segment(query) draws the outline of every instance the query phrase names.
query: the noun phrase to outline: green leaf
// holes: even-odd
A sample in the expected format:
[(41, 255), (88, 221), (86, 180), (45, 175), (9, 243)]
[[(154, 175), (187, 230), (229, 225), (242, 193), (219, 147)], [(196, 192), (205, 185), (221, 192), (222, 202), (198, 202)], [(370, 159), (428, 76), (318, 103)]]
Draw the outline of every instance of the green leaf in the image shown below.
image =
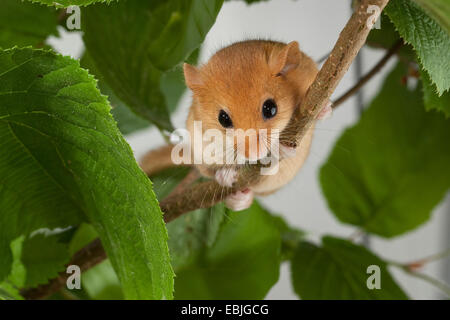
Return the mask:
[(0, 50), (0, 140), (2, 144), (0, 155), (0, 207), (5, 213), (0, 216), (0, 278), (4, 278), (9, 272), (12, 260), (9, 243), (21, 235), (26, 235), (37, 229), (44, 228), (52, 229), (78, 225), (88, 217), (97, 230), (108, 255), (121, 281), (126, 298), (172, 298), (173, 278), (167, 244), (167, 235), (161, 212), (149, 180), (137, 165), (130, 148), (121, 135), (110, 113), (110, 108), (105, 97), (100, 95), (94, 79), (73, 60), (47, 51), (27, 49)]
[[(383, 13), (381, 17), (381, 24), (380, 22), (381, 29), (372, 29), (368, 36), (367, 40), (367, 44), (372, 47), (377, 48), (389, 49), (394, 46), (395, 43), (400, 40), (400, 36), (395, 27), (387, 15)], [(402, 59), (406, 61), (415, 61), (416, 57), (415, 53), (410, 45), (404, 45), (398, 52), (398, 56)]]
[[(215, 241), (222, 223), (225, 220), (226, 210), (222, 202), (208, 209), (201, 209), (188, 213), (172, 222), (168, 225), (169, 237), (169, 246), (171, 253), (172, 265), (175, 270), (181, 269), (191, 263), (195, 263), (196, 259), (204, 248), (204, 246), (211, 247)], [(179, 166), (164, 170), (151, 178), (157, 198), (161, 200), (167, 196), (189, 172), (192, 168)]]
[(97, 69), (88, 52), (85, 52), (80, 62), (81, 66), (89, 71), (89, 73), (95, 76), (98, 81), (98, 86), (102, 94), (107, 95), (112, 108), (111, 112), (120, 130), (124, 135), (149, 127), (151, 124), (146, 120), (140, 117), (131, 111), (114, 93), (112, 89), (108, 86), (100, 73)]
[(438, 110), (444, 113), (447, 118), (450, 117), (450, 92), (448, 91), (441, 96), (438, 95), (435, 85), (431, 81), (427, 72), (421, 69), (421, 77), (423, 85), (425, 110), (429, 111), (430, 110)]
[(109, 260), (106, 260), (83, 273), (82, 276), (82, 287), (86, 292), (91, 299), (98, 300), (120, 300), (124, 298), (123, 293), (121, 289), (120, 282)]
[(97, 232), (96, 232), (94, 227), (91, 225), (86, 223), (82, 223), (77, 229), (73, 236), (70, 240), (69, 247), (69, 255), (72, 256), (78, 251), (99, 237)]
[[(409, 299), (396, 283), (388, 271), (386, 263), (365, 248), (345, 240), (327, 236), (322, 239), (322, 248), (308, 242), (302, 242), (298, 247), (294, 257), (291, 262), (291, 269), (292, 281), (295, 292), (303, 299), (308, 300), (312, 299), (317, 300), (370, 300)], [(380, 270), (380, 289), (369, 289), (367, 285), (368, 279), (373, 273), (367, 273), (367, 268), (373, 265), (378, 266)]]
[(183, 216), (172, 222), (168, 225), (169, 239), (169, 245), (172, 261), (172, 265), (178, 278), (177, 271), (196, 263), (206, 246), (209, 249), (216, 240), (218, 233), (226, 214), (224, 205), (220, 204), (211, 208), (203, 210), (197, 210)]
[(137, 114), (151, 121), (161, 129), (172, 130), (167, 104), (161, 88), (161, 79), (163, 72), (173, 68), (189, 57), (201, 44), (209, 29), (213, 24), (222, 4), (222, 0), (172, 0), (166, 1), (160, 0), (152, 1), (130, 0), (124, 0), (108, 6), (104, 5), (90, 6), (83, 11), (84, 38), (87, 49), (93, 60), (107, 83), (118, 97)]
[(0, 283), (0, 300), (23, 300), (23, 298), (20, 294), (17, 288), (15, 287), (11, 284), (7, 282), (4, 282)]
[(160, 172), (156, 175), (151, 177), (153, 184), (153, 188), (157, 196), (160, 201), (169, 195), (170, 191), (186, 176), (190, 169), (189, 167), (185, 167), (179, 166), (180, 167), (175, 167), (164, 170)]
[(440, 95), (450, 88), (450, 73), (447, 71), (450, 70), (450, 33), (446, 32), (440, 25), (423, 11), (415, 2), (408, 0), (398, 0), (394, 1), (390, 1), (385, 10), (395, 25), (397, 30), (405, 41), (413, 46), (422, 65), (428, 72)]
[(303, 231), (288, 225), (286, 221), (280, 216), (273, 216), (274, 222), (280, 232), (282, 239), (282, 246), (281, 250), (282, 254), (282, 261), (290, 260), (298, 245), (301, 241), (306, 235), (306, 232)]
[[(80, 62), (82, 67), (88, 69), (90, 73), (98, 79), (98, 85), (102, 93), (108, 96), (112, 109), (112, 114), (115, 119), (120, 130), (124, 135), (149, 127), (151, 123), (137, 115), (131, 110), (115, 95), (113, 91), (106, 83), (103, 77), (97, 69), (89, 54), (86, 51)], [(179, 101), (186, 88), (183, 73), (181, 67), (177, 67), (161, 75), (160, 85), (169, 111), (172, 112), (176, 110)], [(198, 50), (196, 50), (192, 56), (188, 60), (195, 62), (197, 59)]]
[(55, 9), (36, 4), (28, 3), (17, 0), (2, 0), (0, 3), (0, 47), (7, 48), (17, 46), (21, 47), (30, 45), (35, 46), (43, 46), (46, 38), (50, 35), (57, 35), (57, 14)]
[(416, 2), (432, 17), (450, 34), (450, 2), (447, 0), (413, 0)]
[[(82, 273), (81, 281), (82, 281), (81, 289), (82, 299), (105, 300), (120, 300), (124, 298), (120, 282), (115, 272), (109, 259), (106, 260)], [(73, 254), (93, 241), (94, 239), (98, 238), (98, 235), (94, 228), (89, 224), (83, 223), (76, 231), (70, 242), (70, 253)]]
[(320, 174), (321, 186), (330, 208), (340, 221), (358, 226), (369, 232), (386, 237), (393, 237), (415, 228), (428, 220), (433, 209), (441, 200), (450, 186), (450, 171), (448, 167), (450, 160), (450, 149), (447, 144), (450, 139), (450, 122), (436, 112), (425, 112), (420, 86), (410, 91), (402, 81), (407, 74), (407, 66), (399, 64), (387, 78), (381, 91), (356, 125), (344, 132), (337, 142), (329, 158), (322, 168)]
[(76, 6), (85, 6), (90, 5), (96, 3), (107, 3), (107, 4), (120, 0), (60, 0), (56, 1), (52, 0), (29, 0), (27, 1), (35, 2), (48, 5), (49, 6), (54, 6), (58, 8), (63, 8), (75, 5)]
[(20, 259), (26, 271), (25, 274), (26, 274), (24, 286), (27, 287), (34, 287), (38, 285), (47, 283), (49, 278), (50, 279), (57, 277), (58, 273), (65, 270), (65, 264), (69, 262), (70, 258), (67, 243), (60, 242), (60, 235), (53, 235), (47, 236), (44, 234), (38, 234), (26, 239), (23, 243), (21, 255)]
[(176, 271), (175, 294), (176, 299), (262, 299), (278, 280), (281, 257), (281, 236), (272, 216), (255, 202), (250, 209), (240, 212), (229, 212), (221, 213), (218, 208), (212, 212), (193, 212), (169, 224), (169, 242), (172, 258), (179, 258), (172, 263)]

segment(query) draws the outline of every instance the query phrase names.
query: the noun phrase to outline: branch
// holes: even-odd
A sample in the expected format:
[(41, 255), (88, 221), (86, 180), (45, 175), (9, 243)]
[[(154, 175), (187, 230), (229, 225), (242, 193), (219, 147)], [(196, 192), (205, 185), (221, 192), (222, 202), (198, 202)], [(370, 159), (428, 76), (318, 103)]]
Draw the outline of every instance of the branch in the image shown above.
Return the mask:
[(410, 269), (409, 266), (400, 264), (393, 262), (389, 262), (392, 266), (397, 267), (404, 271), (407, 274), (427, 282), (433, 286), (437, 288), (447, 295), (449, 298), (450, 296), (450, 286), (445, 283), (426, 274), (417, 272)]
[[(373, 14), (368, 12), (368, 6), (373, 5), (380, 7), (379, 15), (390, 0), (362, 0), (358, 8), (353, 14), (340, 35), (338, 40), (324, 65), (321, 69), (293, 118), (281, 135), (280, 142), (289, 145), (297, 145), (307, 130), (314, 122), (321, 110), (329, 100), (332, 94), (366, 40), (371, 28), (367, 27), (367, 21), (373, 18)], [(185, 213), (200, 208), (208, 208), (223, 200), (227, 196), (234, 192), (243, 189), (258, 181), (261, 163), (243, 170), (239, 175), (237, 183), (231, 188), (225, 188), (212, 181), (195, 184), (180, 193), (175, 193), (170, 195), (160, 203), (161, 208), (164, 213), (164, 221), (169, 222)], [(70, 264), (79, 265), (83, 271), (103, 260), (106, 256), (99, 239), (77, 252)], [(59, 277), (50, 281), (49, 284), (23, 292), (23, 296), (28, 299), (42, 299), (56, 292), (64, 285), (68, 274), (60, 273)]]

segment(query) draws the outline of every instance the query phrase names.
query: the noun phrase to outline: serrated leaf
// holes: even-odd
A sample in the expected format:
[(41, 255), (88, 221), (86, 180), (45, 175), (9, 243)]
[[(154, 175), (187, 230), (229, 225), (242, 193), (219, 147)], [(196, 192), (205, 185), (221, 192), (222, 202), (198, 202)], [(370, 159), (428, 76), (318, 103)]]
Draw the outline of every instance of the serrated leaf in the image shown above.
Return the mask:
[(110, 108), (105, 97), (100, 95), (93, 78), (74, 60), (47, 51), (27, 49), (0, 50), (0, 178), (0, 207), (2, 211), (0, 218), (0, 274), (2, 279), (9, 273), (11, 262), (10, 242), (21, 235), (26, 235), (37, 229), (76, 226), (88, 218), (96, 228), (108, 255), (120, 278), (126, 298), (172, 298), (173, 278), (167, 244), (167, 235), (161, 212), (149, 180), (137, 165), (130, 148), (119, 132), (110, 112)]
[(169, 245), (173, 266), (176, 274), (180, 270), (190, 265), (195, 263), (206, 247), (211, 247), (216, 240), (220, 228), (225, 218), (226, 213), (223, 204), (219, 204), (209, 209), (199, 210), (194, 211), (177, 219), (168, 225), (169, 239)]
[(93, 241), (98, 238), (98, 234), (95, 229), (92, 225), (86, 223), (82, 223), (76, 230), (70, 240), (69, 245), (69, 253), (71, 257), (78, 251)]
[(422, 65), (428, 72), (440, 95), (450, 88), (450, 73), (447, 71), (450, 70), (450, 34), (443, 29), (438, 23), (429, 16), (414, 2), (410, 0), (397, 0), (391, 2), (386, 6), (385, 11), (395, 25), (402, 38), (413, 46)]
[(55, 9), (36, 4), (29, 3), (16, 0), (2, 0), (0, 3), (0, 48), (8, 48), (16, 46), (44, 46), (45, 39), (50, 35), (57, 35), (57, 13)]
[[(102, 93), (108, 96), (112, 109), (112, 113), (121, 132), (125, 135), (151, 126), (150, 122), (137, 115), (116, 96), (111, 88), (106, 83), (101, 74), (97, 69), (89, 54), (86, 51), (85, 53), (80, 61), (81, 66), (86, 69), (98, 79), (98, 85)], [(161, 75), (161, 79), (160, 86), (166, 102), (168, 109), (171, 113), (175, 111), (182, 95), (186, 90), (183, 73), (181, 67), (177, 67)], [(197, 61), (198, 50), (196, 50), (193, 55), (187, 60)]]
[(450, 34), (450, 1), (446, 0), (412, 0), (417, 3), (432, 17)]
[(68, 247), (67, 243), (60, 242), (60, 235), (53, 235), (47, 236), (43, 234), (38, 234), (29, 238), (28, 238), (23, 242), (21, 256), (20, 258), (26, 273), (24, 287), (35, 287), (40, 284), (45, 284), (50, 279), (57, 277), (58, 273), (65, 270), (65, 265), (70, 259)]
[[(320, 247), (308, 242), (301, 242), (297, 249), (294, 257), (291, 262), (291, 269), (292, 281), (295, 292), (303, 299), (308, 300), (312, 299), (317, 300), (374, 300), (409, 299), (389, 273), (386, 263), (365, 248), (345, 240), (327, 236), (322, 239), (322, 246)], [(367, 268), (373, 265), (380, 268), (380, 289), (368, 289), (367, 280), (370, 276), (367, 272)]]
[(448, 165), (450, 161), (450, 122), (436, 112), (426, 112), (423, 105), (422, 94), (420, 86), (410, 91), (402, 79), (408, 74), (406, 65), (398, 64), (385, 81), (381, 91), (356, 125), (344, 132), (337, 142), (330, 156), (320, 171), (320, 180), (323, 192), (332, 211), (340, 221), (358, 226), (371, 233), (386, 237), (393, 237), (415, 228), (428, 220), (433, 209), (441, 200), (450, 186), (450, 171)]
[[(400, 40), (400, 36), (395, 27), (387, 15), (383, 13), (381, 16), (380, 29), (373, 28), (368, 36), (367, 40), (367, 44), (372, 47), (378, 48), (389, 49), (394, 46), (396, 42)], [(409, 61), (415, 61), (416, 57), (415, 53), (410, 45), (404, 45), (397, 53), (400, 58)]]
[[(169, 240), (169, 246), (171, 254), (172, 264), (175, 270), (181, 269), (187, 265), (193, 263), (205, 246), (210, 247), (215, 241), (221, 225), (225, 217), (226, 212), (222, 202), (210, 208), (196, 210), (182, 216), (168, 224)], [(168, 196), (173, 189), (187, 174), (191, 168), (187, 167), (175, 167), (164, 170), (151, 178), (156, 195), (161, 200)]]
[[(216, 234), (213, 241), (208, 241), (207, 234), (199, 231), (191, 226), (200, 225), (193, 223), (198, 216), (188, 216), (177, 219), (169, 225), (169, 244), (171, 244), (172, 230), (172, 224), (176, 223), (173, 228), (185, 226), (184, 234), (189, 237), (190, 255), (181, 262), (173, 265), (176, 271), (175, 290), (175, 298), (180, 299), (262, 299), (278, 280), (281, 257), (281, 236), (272, 216), (255, 202), (250, 209), (239, 212), (231, 212), (227, 211), (220, 225), (220, 229), (214, 229)], [(203, 226), (208, 226), (211, 231), (211, 220), (217, 211), (203, 217)], [(172, 257), (176, 249), (175, 245), (170, 245)]]
[(189, 57), (193, 51), (199, 47), (209, 29), (213, 24), (222, 4), (222, 0), (172, 0), (166, 1), (160, 0), (154, 1), (125, 0), (107, 6), (103, 5), (96, 5), (88, 7), (83, 11), (84, 39), (88, 51), (105, 80), (120, 100), (127, 104), (134, 112), (156, 124), (160, 129), (173, 130), (167, 105), (161, 89), (161, 78), (163, 73), (179, 64)]
[(446, 92), (441, 96), (438, 95), (435, 85), (431, 81), (427, 72), (421, 69), (421, 77), (423, 85), (424, 97), (424, 103), (426, 111), (433, 110), (438, 110), (443, 113), (446, 117), (450, 117), (450, 91)]

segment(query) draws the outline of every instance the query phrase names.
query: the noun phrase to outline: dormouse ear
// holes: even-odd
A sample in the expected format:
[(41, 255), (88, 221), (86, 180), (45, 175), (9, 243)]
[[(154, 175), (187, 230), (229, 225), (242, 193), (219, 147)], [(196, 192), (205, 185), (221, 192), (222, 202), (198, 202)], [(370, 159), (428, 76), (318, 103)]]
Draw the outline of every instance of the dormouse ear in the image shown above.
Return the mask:
[(271, 56), (270, 61), (270, 67), (274, 75), (284, 75), (298, 66), (300, 62), (301, 54), (299, 47), (298, 41), (292, 41), (284, 46), (280, 51), (276, 52)]
[(186, 84), (191, 90), (195, 87), (201, 86), (204, 84), (203, 83), (200, 72), (199, 71), (196, 67), (186, 63), (184, 63), (183, 67)]

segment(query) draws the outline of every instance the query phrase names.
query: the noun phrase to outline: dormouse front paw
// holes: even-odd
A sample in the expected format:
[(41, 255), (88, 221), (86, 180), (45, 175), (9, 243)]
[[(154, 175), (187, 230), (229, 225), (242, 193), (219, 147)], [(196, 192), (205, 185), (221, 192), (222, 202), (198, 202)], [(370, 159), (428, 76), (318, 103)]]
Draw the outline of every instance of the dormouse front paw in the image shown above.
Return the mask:
[(317, 119), (322, 120), (330, 118), (332, 114), (333, 109), (332, 108), (332, 102), (330, 101), (328, 101), (327, 105), (323, 108), (319, 114)]
[(230, 195), (225, 199), (225, 203), (226, 207), (234, 211), (240, 211), (244, 210), (248, 208), (252, 205), (254, 196), (253, 191), (252, 191), (248, 188), (241, 191), (239, 191)]
[(215, 179), (219, 185), (227, 187), (232, 187), (233, 183), (237, 182), (237, 173), (236, 169), (232, 168), (222, 168), (218, 170), (217, 170), (215, 174)]

